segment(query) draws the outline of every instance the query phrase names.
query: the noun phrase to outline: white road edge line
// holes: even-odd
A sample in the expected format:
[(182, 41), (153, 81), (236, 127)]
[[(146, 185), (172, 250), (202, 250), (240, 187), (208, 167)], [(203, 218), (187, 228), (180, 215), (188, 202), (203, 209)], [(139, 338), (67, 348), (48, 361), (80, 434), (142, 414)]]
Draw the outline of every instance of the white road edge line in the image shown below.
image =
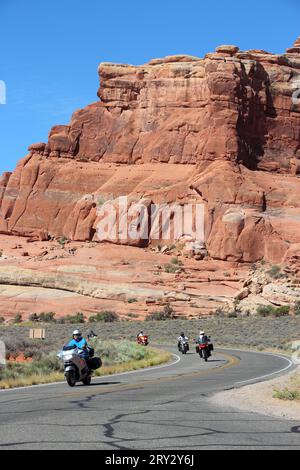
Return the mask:
[[(94, 377), (94, 379), (112, 378), (118, 376), (126, 375), (143, 372), (147, 372), (164, 368), (173, 366), (177, 364), (181, 361), (181, 357), (176, 354), (172, 353), (173, 354), (171, 355), (177, 359), (173, 362), (157, 366), (125, 372), (114, 374), (99, 376)], [(23, 391), (35, 388), (49, 387), (52, 386), (65, 384), (65, 380), (60, 382), (56, 382), (45, 384), (41, 384), (24, 387), (19, 387), (8, 389), (0, 389), (0, 394), (3, 393), (11, 392), (16, 391)]]
[(288, 358), (284, 356), (272, 353), (262, 353), (258, 352), (258, 354), (263, 354), (268, 355), (286, 360), (289, 364), (284, 368), (278, 371), (273, 372), (273, 373), (262, 376), (256, 377), (245, 381), (237, 382), (236, 381), (236, 385), (240, 385), (259, 381), (263, 379), (269, 378), (284, 372), (289, 369), (295, 364), (294, 361), (293, 361)]

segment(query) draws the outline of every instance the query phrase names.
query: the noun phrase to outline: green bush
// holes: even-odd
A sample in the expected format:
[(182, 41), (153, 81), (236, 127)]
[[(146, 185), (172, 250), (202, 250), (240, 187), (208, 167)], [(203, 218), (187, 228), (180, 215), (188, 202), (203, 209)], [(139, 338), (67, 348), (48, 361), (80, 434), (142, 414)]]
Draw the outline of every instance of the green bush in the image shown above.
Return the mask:
[(97, 340), (93, 342), (93, 346), (95, 349), (95, 354), (100, 356), (103, 362), (103, 366), (108, 366), (116, 364), (120, 364), (136, 360), (146, 359), (150, 357), (153, 352), (149, 349), (141, 346), (136, 343), (131, 342), (126, 340), (118, 341), (105, 341)]
[(298, 390), (289, 390), (287, 387), (286, 389), (280, 390), (275, 390), (273, 397), (278, 399), (292, 401), (296, 400), (300, 400), (300, 391)]
[(44, 312), (40, 314), (33, 313), (35, 314), (30, 315), (29, 320), (32, 322), (52, 323), (56, 323), (56, 319), (55, 318), (56, 314), (53, 312)]
[(85, 322), (85, 317), (83, 313), (82, 313), (79, 312), (74, 315), (68, 315), (64, 317), (59, 318), (56, 322), (59, 324), (84, 324)]
[(164, 270), (166, 273), (175, 274), (177, 272), (179, 268), (178, 265), (172, 264), (167, 264), (164, 266)]
[(298, 302), (295, 306), (295, 315), (300, 316), (300, 302)]
[(68, 241), (68, 240), (67, 238), (63, 236), (64, 237), (62, 237), (57, 240), (60, 246), (61, 245), (63, 248), (65, 245)]
[(42, 313), (39, 315), (39, 319), (41, 322), (50, 323), (54, 323), (56, 322), (55, 318), (56, 314), (53, 312), (48, 312), (46, 313)]
[(29, 321), (32, 322), (38, 322), (39, 320), (39, 315), (35, 313), (33, 315), (32, 313), (29, 317)]
[(279, 317), (288, 316), (290, 312), (290, 307), (288, 306), (274, 307), (270, 305), (271, 306), (261, 306), (257, 308), (257, 314), (262, 317), (266, 317), (270, 316)]
[(89, 322), (93, 323), (97, 322), (101, 322), (110, 323), (115, 322), (119, 320), (119, 316), (114, 312), (110, 311), (103, 311), (105, 312), (101, 312), (94, 316), (92, 316), (89, 318)]
[(18, 314), (14, 317), (13, 322), (14, 324), (18, 324), (22, 323), (23, 319), (22, 315), (20, 314)]

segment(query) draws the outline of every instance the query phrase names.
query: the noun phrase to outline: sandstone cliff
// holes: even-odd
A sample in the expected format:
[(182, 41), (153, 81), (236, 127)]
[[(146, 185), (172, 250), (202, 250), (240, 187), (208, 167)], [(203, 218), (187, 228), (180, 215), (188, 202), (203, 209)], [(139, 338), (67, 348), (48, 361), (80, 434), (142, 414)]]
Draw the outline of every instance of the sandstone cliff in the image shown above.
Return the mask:
[(221, 46), (203, 59), (190, 56), (174, 56), (153, 60), (142, 67), (105, 63), (99, 66), (100, 82), (99, 101), (74, 114), (69, 126), (56, 126), (50, 131), (48, 143), (35, 144), (29, 147), (29, 153), (19, 164), (13, 174), (5, 173), (0, 182), (0, 233), (40, 237), (45, 240), (49, 235), (83, 241), (95, 239), (97, 217), (96, 205), (99, 198), (104, 202), (126, 195), (137, 201), (142, 198), (155, 202), (204, 202), (206, 209), (206, 243), (209, 256), (215, 259), (252, 262), (264, 258), (272, 262), (282, 262), (299, 252), (300, 236), (300, 178), (300, 103), (295, 93), (300, 86), (300, 39), (283, 56), (256, 50), (244, 52), (233, 46)]

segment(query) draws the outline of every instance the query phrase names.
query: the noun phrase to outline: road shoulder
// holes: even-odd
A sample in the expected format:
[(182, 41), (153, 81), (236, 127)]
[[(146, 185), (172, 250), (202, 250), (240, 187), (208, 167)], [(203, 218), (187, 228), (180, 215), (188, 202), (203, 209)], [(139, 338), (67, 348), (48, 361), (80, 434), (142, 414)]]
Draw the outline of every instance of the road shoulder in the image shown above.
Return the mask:
[(300, 401), (288, 401), (272, 398), (275, 390), (284, 388), (295, 372), (290, 372), (290, 373), (269, 381), (245, 386), (241, 388), (226, 391), (218, 393), (209, 399), (210, 402), (216, 405), (221, 406), (231, 407), (241, 411), (258, 413), (264, 415), (298, 421), (300, 420)]

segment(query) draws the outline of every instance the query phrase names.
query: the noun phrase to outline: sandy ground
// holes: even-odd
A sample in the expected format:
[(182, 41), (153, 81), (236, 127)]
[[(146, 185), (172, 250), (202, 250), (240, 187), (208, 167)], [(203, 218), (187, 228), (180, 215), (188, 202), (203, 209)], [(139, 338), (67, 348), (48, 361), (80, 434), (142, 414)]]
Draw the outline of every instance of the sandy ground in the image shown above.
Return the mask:
[(273, 394), (275, 390), (284, 388), (288, 384), (289, 380), (296, 372), (291, 372), (290, 374), (277, 378), (271, 381), (246, 386), (242, 388), (219, 393), (213, 396), (210, 400), (212, 403), (224, 406), (229, 406), (242, 411), (251, 412), (298, 421), (300, 420), (300, 401), (287, 401), (273, 398)]

